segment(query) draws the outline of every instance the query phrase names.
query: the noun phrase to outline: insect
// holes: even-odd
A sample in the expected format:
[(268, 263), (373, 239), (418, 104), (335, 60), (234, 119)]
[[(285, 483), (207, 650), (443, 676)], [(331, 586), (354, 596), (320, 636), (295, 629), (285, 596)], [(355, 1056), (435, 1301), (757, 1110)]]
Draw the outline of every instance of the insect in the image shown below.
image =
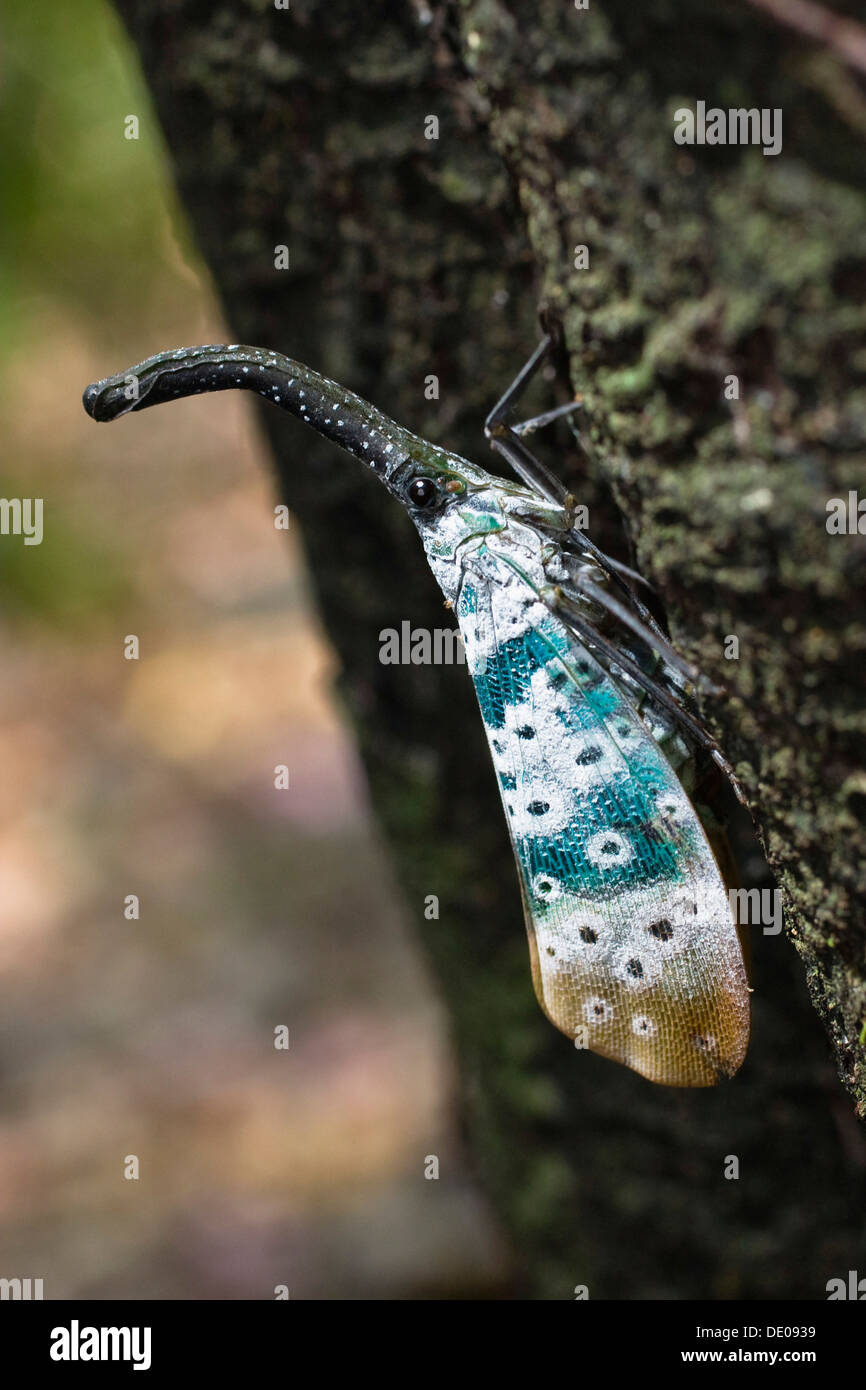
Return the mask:
[(697, 674), (672, 647), (635, 588), (641, 577), (607, 556), (575, 524), (575, 500), (523, 442), (530, 430), (576, 408), (576, 402), (514, 427), (507, 418), (552, 345), (546, 336), (486, 420), (485, 435), (518, 476), (506, 480), (412, 434), (357, 396), (301, 364), (274, 352), (245, 346), (201, 346), (165, 352), (86, 388), (83, 405), (96, 421), (106, 421), (182, 396), (235, 388), (252, 390), (295, 415), (367, 465), (406, 509), (418, 529), (431, 569), (458, 621), (496, 772), (519, 874), (535, 990), (546, 1016), (577, 1044), (631, 1067), (654, 1082), (675, 1086), (708, 1086), (737, 1071), (747, 1050), (750, 991), (727, 891), (703, 827), (681, 782), (704, 748), (738, 789), (732, 770), (688, 704)]

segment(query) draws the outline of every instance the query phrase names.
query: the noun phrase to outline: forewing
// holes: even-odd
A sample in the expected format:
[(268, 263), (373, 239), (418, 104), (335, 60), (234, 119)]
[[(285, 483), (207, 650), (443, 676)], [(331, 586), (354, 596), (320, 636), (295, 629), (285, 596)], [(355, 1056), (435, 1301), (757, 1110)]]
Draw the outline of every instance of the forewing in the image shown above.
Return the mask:
[(749, 1027), (748, 988), (743, 960), (725, 886), (700, 821), (667, 760), (620, 689), (539, 600), (532, 588), (496, 555), (486, 551), (465, 572), (457, 612), (498, 778), (521, 881), (536, 993), (551, 1022), (581, 1045), (633, 1068), (651, 1080), (668, 1085), (705, 1086), (735, 1072), (745, 1056)]

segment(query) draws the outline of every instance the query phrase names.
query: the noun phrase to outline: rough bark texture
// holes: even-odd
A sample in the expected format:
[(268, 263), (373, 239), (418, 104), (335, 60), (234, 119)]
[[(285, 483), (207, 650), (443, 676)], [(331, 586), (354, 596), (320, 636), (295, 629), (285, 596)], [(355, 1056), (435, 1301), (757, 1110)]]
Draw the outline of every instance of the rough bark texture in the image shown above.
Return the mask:
[[(739, 1078), (713, 1093), (672, 1093), (573, 1048), (544, 1022), (532, 995), (516, 879), (469, 680), (460, 668), (385, 667), (378, 662), (378, 632), (403, 620), (434, 628), (446, 620), (411, 525), (356, 466), (273, 410), (265, 414), (285, 496), (301, 523), (323, 620), (343, 663), (342, 694), (355, 722), (375, 804), (453, 1020), (469, 1152), (515, 1248), (515, 1289), (557, 1298), (586, 1283), (592, 1297), (816, 1297), (862, 1255), (862, 1137), (814, 1016), (819, 1015), (856, 1111), (866, 1113), (864, 843), (866, 776), (855, 755), (863, 736), (863, 536), (827, 534), (825, 502), (861, 485), (866, 434), (866, 210), (862, 161), (866, 100), (851, 73), (739, 3), (610, 0), (579, 11), (564, 0), (357, 3), (293, 0), (287, 12), (264, 0), (118, 0), (140, 53), (195, 235), (213, 272), (235, 339), (280, 349), (351, 385), (411, 428), (484, 462), (479, 423), (535, 340), (539, 305), (560, 323), (573, 385), (584, 392), (594, 454), (588, 478), (574, 453), (555, 462), (591, 507), (592, 534), (613, 548), (623, 518), (639, 565), (660, 591), (675, 639), (731, 696), (706, 706), (706, 718), (739, 771), (786, 908), (788, 938), (756, 935), (753, 1049)], [(709, 106), (782, 108), (785, 148), (777, 159), (748, 148), (684, 148), (673, 143), (673, 110), (701, 99)], [(426, 893), (440, 895), (440, 921), (423, 921)], [(740, 401), (723, 399), (725, 375), (740, 377)], [(740, 1156), (740, 1180), (723, 1179), (725, 1155)], [(290, 247), (291, 270), (274, 270), (276, 245)], [(441, 399), (423, 399), (427, 374), (439, 376)], [(589, 247), (589, 270), (574, 269), (576, 245)], [(739, 659), (724, 659), (726, 636), (739, 637)], [(426, 116), (439, 117), (439, 140), (425, 139)]]

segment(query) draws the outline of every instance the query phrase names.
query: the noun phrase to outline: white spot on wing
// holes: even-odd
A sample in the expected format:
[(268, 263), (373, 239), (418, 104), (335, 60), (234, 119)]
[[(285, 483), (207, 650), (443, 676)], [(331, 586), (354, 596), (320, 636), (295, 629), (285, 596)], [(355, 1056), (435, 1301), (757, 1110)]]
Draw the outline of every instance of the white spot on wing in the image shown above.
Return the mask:
[(588, 1024), (601, 1025), (611, 1021), (614, 1013), (613, 1007), (610, 1002), (597, 996), (594, 996), (586, 1000), (583, 1006), (583, 1013)]
[(594, 866), (602, 870), (619, 867), (629, 862), (634, 856), (634, 850), (629, 840), (619, 831), (605, 829), (594, 834), (587, 839), (585, 848), (588, 859)]
[(531, 884), (533, 895), (544, 902), (554, 902), (562, 896), (563, 889), (561, 883), (550, 874), (543, 873), (535, 876)]

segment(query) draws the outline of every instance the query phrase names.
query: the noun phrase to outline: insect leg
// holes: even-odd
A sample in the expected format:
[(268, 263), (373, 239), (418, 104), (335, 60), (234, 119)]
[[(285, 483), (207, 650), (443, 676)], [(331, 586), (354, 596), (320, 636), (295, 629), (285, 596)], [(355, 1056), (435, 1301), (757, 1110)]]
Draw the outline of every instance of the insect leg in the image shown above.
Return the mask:
[[(502, 455), (523, 482), (547, 500), (566, 506), (570, 495), (561, 480), (533, 455), (520, 436), (578, 408), (583, 402), (575, 401), (516, 426), (505, 424), (506, 414), (518, 401), (541, 365), (552, 344), (551, 335), (545, 335), (507, 390), (489, 413), (485, 422), (485, 435), (493, 449)], [(661, 635), (659, 628), (649, 611), (631, 591), (626, 579), (651, 587), (645, 579), (629, 567), (608, 557), (576, 527), (572, 529), (579, 548), (590, 553), (602, 569), (616, 579), (620, 587), (629, 597), (646, 626)]]
[[(548, 500), (567, 508), (569, 495), (561, 481), (536, 458), (522, 441), (504, 426), (500, 434), (489, 437), (491, 447), (505, 457), (519, 477), (533, 490), (538, 492)], [(585, 532), (573, 527), (568, 534), (568, 544), (573, 545), (581, 554), (590, 556), (604, 572), (611, 576), (625, 595), (646, 627), (663, 638), (660, 626), (647, 608), (634, 592), (627, 580), (632, 579), (646, 584), (645, 580), (629, 567), (608, 557)]]
[[(697, 686), (702, 685), (708, 693), (719, 694), (720, 690), (710, 682), (690, 663), (683, 658), (663, 635), (648, 628), (623, 604), (587, 577), (579, 574), (573, 577), (572, 581), (576, 588), (588, 598), (630, 629), (643, 643), (658, 654), (666, 664), (678, 671), (689, 681)], [(570, 609), (577, 606), (561, 588), (557, 595), (563, 606)]]
[[(485, 421), (484, 432), (491, 446), (506, 458), (522, 480), (550, 501), (563, 502), (568, 495), (562, 483), (524, 447), (520, 448), (520, 437), (582, 407), (583, 402), (580, 398), (525, 421), (515, 424), (506, 423), (507, 414), (517, 403), (544, 360), (554, 341), (550, 334), (545, 335), (505, 392), (489, 413)], [(575, 430), (575, 439), (586, 454), (586, 450)], [(508, 443), (512, 445), (511, 453), (503, 446)]]
[(485, 421), (485, 434), (489, 437), (503, 423), (508, 412), (517, 402), (538, 370), (552, 344), (552, 337), (547, 333), (541, 340), (529, 358), (505, 392), (489, 413)]
[(576, 606), (565, 601), (565, 596), (554, 589), (542, 597), (549, 607), (579, 641), (593, 649), (603, 658), (607, 669), (612, 666), (628, 674), (638, 684), (690, 734), (699, 745), (707, 749), (730, 783), (739, 800), (746, 805), (746, 799), (735, 773), (716, 742), (699, 721), (686, 711), (672, 695), (641, 668), (633, 659), (602, 636), (591, 622), (576, 610)]
[(498, 424), (491, 428), (485, 425), (485, 433), (492, 448), (505, 458), (519, 478), (533, 491), (547, 500), (564, 507), (569, 495), (565, 487), (555, 474), (537, 459), (517, 435), (506, 425)]
[[(538, 460), (522, 442), (514, 429), (505, 422), (505, 417), (520, 398), (542, 363), (552, 344), (551, 335), (545, 335), (501, 398), (490, 411), (485, 421), (484, 432), (492, 448), (503, 456), (522, 481), (533, 490), (548, 500), (561, 505), (565, 504), (568, 494), (563, 484), (547, 467)], [(535, 421), (526, 424), (537, 426), (545, 417), (540, 417)]]
[[(564, 485), (529, 449), (519, 436), (562, 415), (571, 413), (581, 403), (576, 401), (516, 426), (505, 424), (505, 416), (516, 403), (539, 368), (552, 343), (551, 335), (545, 335), (519, 373), (489, 414), (485, 423), (485, 434), (492, 447), (506, 459), (522, 481), (547, 499), (568, 508), (570, 496)], [(583, 532), (573, 526), (568, 539), (582, 554), (591, 556), (600, 569), (614, 580), (634, 611), (635, 618), (623, 606), (597, 590), (599, 603), (617, 616), (673, 667), (697, 683), (701, 678), (698, 672), (676, 653), (651, 612), (633, 590), (629, 580), (651, 587), (636, 571), (610, 558)]]
[(522, 436), (547, 425), (557, 419), (571, 414), (582, 407), (583, 403), (582, 399), (577, 399), (564, 405), (550, 410), (532, 418), (510, 426), (512, 433)]

